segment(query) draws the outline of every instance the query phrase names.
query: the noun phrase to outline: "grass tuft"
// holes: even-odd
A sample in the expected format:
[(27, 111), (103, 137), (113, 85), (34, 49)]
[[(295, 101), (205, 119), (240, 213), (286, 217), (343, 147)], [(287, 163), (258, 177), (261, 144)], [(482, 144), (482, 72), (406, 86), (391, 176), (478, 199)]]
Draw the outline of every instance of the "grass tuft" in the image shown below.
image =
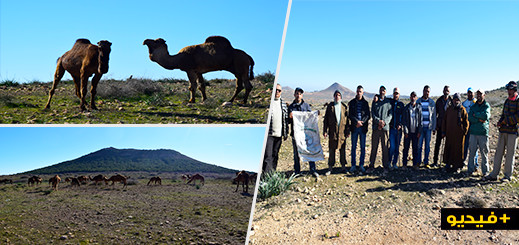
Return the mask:
[(285, 192), (292, 184), (296, 183), (295, 179), (297, 175), (293, 174), (287, 178), (285, 174), (280, 172), (270, 172), (263, 175), (258, 188), (258, 197), (262, 199), (266, 199), (272, 196), (276, 196), (281, 194)]

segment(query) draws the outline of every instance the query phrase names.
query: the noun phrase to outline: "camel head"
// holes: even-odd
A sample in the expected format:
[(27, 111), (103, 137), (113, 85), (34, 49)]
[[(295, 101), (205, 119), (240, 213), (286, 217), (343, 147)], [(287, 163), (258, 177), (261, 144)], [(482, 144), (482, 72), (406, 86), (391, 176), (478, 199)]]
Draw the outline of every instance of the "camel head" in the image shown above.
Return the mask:
[(100, 74), (104, 74), (108, 72), (109, 67), (108, 62), (109, 64), (109, 55), (111, 51), (111, 44), (109, 41), (103, 40), (98, 42), (99, 50), (99, 55), (98, 60), (99, 64), (98, 71)]
[(165, 40), (161, 38), (157, 38), (159, 39), (151, 40), (153, 39), (148, 39), (144, 40), (143, 45), (145, 45), (148, 47), (149, 51), (150, 58), (151, 60), (156, 62), (156, 61), (153, 54), (158, 50), (162, 50), (167, 52), (167, 45)]

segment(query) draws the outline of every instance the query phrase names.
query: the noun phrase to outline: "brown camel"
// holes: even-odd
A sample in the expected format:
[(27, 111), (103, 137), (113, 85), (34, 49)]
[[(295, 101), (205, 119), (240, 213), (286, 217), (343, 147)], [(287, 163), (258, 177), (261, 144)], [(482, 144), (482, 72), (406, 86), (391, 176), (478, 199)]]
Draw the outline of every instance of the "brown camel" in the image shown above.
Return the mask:
[(123, 176), (124, 175), (116, 174), (118, 175), (111, 176), (108, 180), (108, 181), (112, 181), (112, 184), (110, 185), (114, 185), (115, 182), (120, 182), (124, 184), (123, 188), (125, 188), (127, 185), (127, 177)]
[(59, 181), (60, 183), (61, 179), (58, 175), (55, 175), (55, 176), (49, 179), (49, 184), (51, 184), (53, 189), (57, 191), (58, 189)]
[(199, 184), (200, 182), (203, 186), (205, 182), (204, 177), (199, 174), (194, 174), (196, 175), (191, 176), (189, 180), (186, 184), (188, 184), (192, 182), (193, 182), (193, 186), (194, 185), (196, 184), (196, 180), (199, 180)]
[(43, 179), (40, 177), (36, 176), (33, 176), (28, 179), (28, 186), (40, 185), (38, 184), (42, 183)]
[(49, 97), (45, 109), (50, 108), (51, 99), (59, 82), (67, 70), (73, 78), (75, 86), (75, 95), (81, 100), (80, 105), (80, 110), (86, 110), (86, 101), (88, 78), (94, 74), (91, 83), (91, 94), (90, 109), (97, 109), (94, 100), (98, 83), (102, 75), (108, 72), (109, 55), (111, 50), (111, 42), (104, 40), (98, 42), (98, 45), (92, 45), (88, 39), (77, 39), (71, 50), (67, 51), (64, 55), (58, 58), (56, 71), (54, 75), (53, 85), (49, 93)]
[(161, 178), (158, 176), (154, 177), (152, 177), (149, 181), (147, 185), (150, 185), (150, 183), (154, 182), (154, 184), (162, 185), (161, 184)]
[(236, 183), (237, 185), (235, 192), (237, 192), (241, 181), (242, 185), (242, 190), (247, 193), (248, 193), (249, 174), (245, 171), (243, 170), (236, 173), (236, 177), (233, 180), (233, 184)]
[(78, 179), (78, 181), (82, 184), (86, 184), (88, 180), (89, 182), (90, 178), (89, 176), (80, 176), (76, 178)]
[(80, 184), (80, 180), (79, 182), (78, 178), (74, 177), (67, 177), (65, 180), (66, 183), (71, 182), (71, 186), (78, 186), (79, 188)]
[(183, 174), (181, 177), (182, 180), (186, 183), (188, 182), (191, 177), (189, 174)]
[(253, 71), (254, 62), (251, 56), (241, 50), (233, 48), (231, 44), (225, 37), (217, 36), (211, 36), (206, 39), (204, 43), (185, 47), (179, 51), (177, 55), (170, 55), (165, 40), (159, 38), (154, 40), (150, 39), (146, 39), (142, 44), (148, 46), (150, 60), (154, 61), (164, 68), (170, 70), (179, 69), (187, 73), (190, 84), (190, 103), (195, 103), (195, 93), (197, 85), (202, 95), (202, 100), (206, 100), (205, 81), (202, 74), (213, 71), (225, 70), (231, 72), (237, 78), (235, 91), (229, 102), (233, 102), (238, 94), (245, 88), (245, 95), (243, 103), (246, 104), (249, 95), (253, 87), (250, 81), (254, 78)]
[(90, 178), (90, 180), (95, 182), (96, 185), (98, 185), (98, 183), (104, 181), (106, 186), (108, 183), (108, 178), (106, 176), (99, 174), (101, 175), (98, 175), (92, 178)]

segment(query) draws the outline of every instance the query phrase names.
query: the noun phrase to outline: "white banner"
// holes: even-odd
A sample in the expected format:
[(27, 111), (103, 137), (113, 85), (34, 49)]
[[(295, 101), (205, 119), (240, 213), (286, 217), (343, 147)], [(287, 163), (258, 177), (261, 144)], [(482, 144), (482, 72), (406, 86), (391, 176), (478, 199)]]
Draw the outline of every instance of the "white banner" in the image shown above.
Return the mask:
[(308, 112), (293, 111), (293, 122), (294, 138), (296, 142), (299, 154), (303, 162), (324, 160), (323, 151), (320, 142), (320, 138), (318, 124), (318, 111)]

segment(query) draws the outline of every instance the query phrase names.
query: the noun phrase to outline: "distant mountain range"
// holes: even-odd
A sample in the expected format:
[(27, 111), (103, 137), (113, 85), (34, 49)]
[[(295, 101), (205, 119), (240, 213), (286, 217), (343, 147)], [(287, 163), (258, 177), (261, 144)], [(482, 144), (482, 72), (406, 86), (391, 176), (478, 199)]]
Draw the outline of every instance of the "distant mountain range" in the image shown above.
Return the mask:
[[(334, 83), (323, 90), (310, 92), (305, 90), (303, 97), (304, 100), (311, 105), (316, 106), (323, 105), (326, 103), (333, 101), (333, 93), (338, 89), (341, 93), (342, 97), (342, 101), (347, 103), (356, 96), (356, 86), (355, 91), (346, 87), (345, 87), (338, 83)], [(293, 93), (295, 89), (287, 86), (282, 88), (283, 90), (282, 95), (282, 99), (286, 102), (290, 104), (294, 100)], [(366, 100), (371, 101), (376, 93), (372, 93), (364, 91), (364, 96)], [(389, 97), (392, 97), (392, 91), (388, 90), (386, 95)], [(410, 96), (401, 95), (401, 99), (408, 99)], [(318, 107), (314, 109), (319, 109)]]
[[(328, 102), (333, 101), (333, 93), (338, 89), (341, 93), (343, 102), (348, 102), (356, 96), (356, 86), (354, 91), (345, 87), (338, 83), (334, 83), (323, 90), (310, 92), (308, 91), (304, 91), (303, 99), (308, 103), (312, 105), (323, 105)], [(282, 99), (288, 103), (292, 102), (294, 98), (293, 93), (295, 88), (288, 87), (283, 87)], [(364, 91), (364, 97), (369, 100), (370, 100), (374, 97), (375, 93), (371, 93)]]
[(73, 160), (63, 162), (50, 166), (26, 172), (25, 174), (49, 174), (81, 172), (112, 172), (135, 171), (162, 172), (189, 172), (212, 173), (234, 173), (237, 171), (226, 168), (202, 162), (184, 155), (176, 151), (163, 149), (155, 150), (119, 149), (110, 147), (85, 155)]

